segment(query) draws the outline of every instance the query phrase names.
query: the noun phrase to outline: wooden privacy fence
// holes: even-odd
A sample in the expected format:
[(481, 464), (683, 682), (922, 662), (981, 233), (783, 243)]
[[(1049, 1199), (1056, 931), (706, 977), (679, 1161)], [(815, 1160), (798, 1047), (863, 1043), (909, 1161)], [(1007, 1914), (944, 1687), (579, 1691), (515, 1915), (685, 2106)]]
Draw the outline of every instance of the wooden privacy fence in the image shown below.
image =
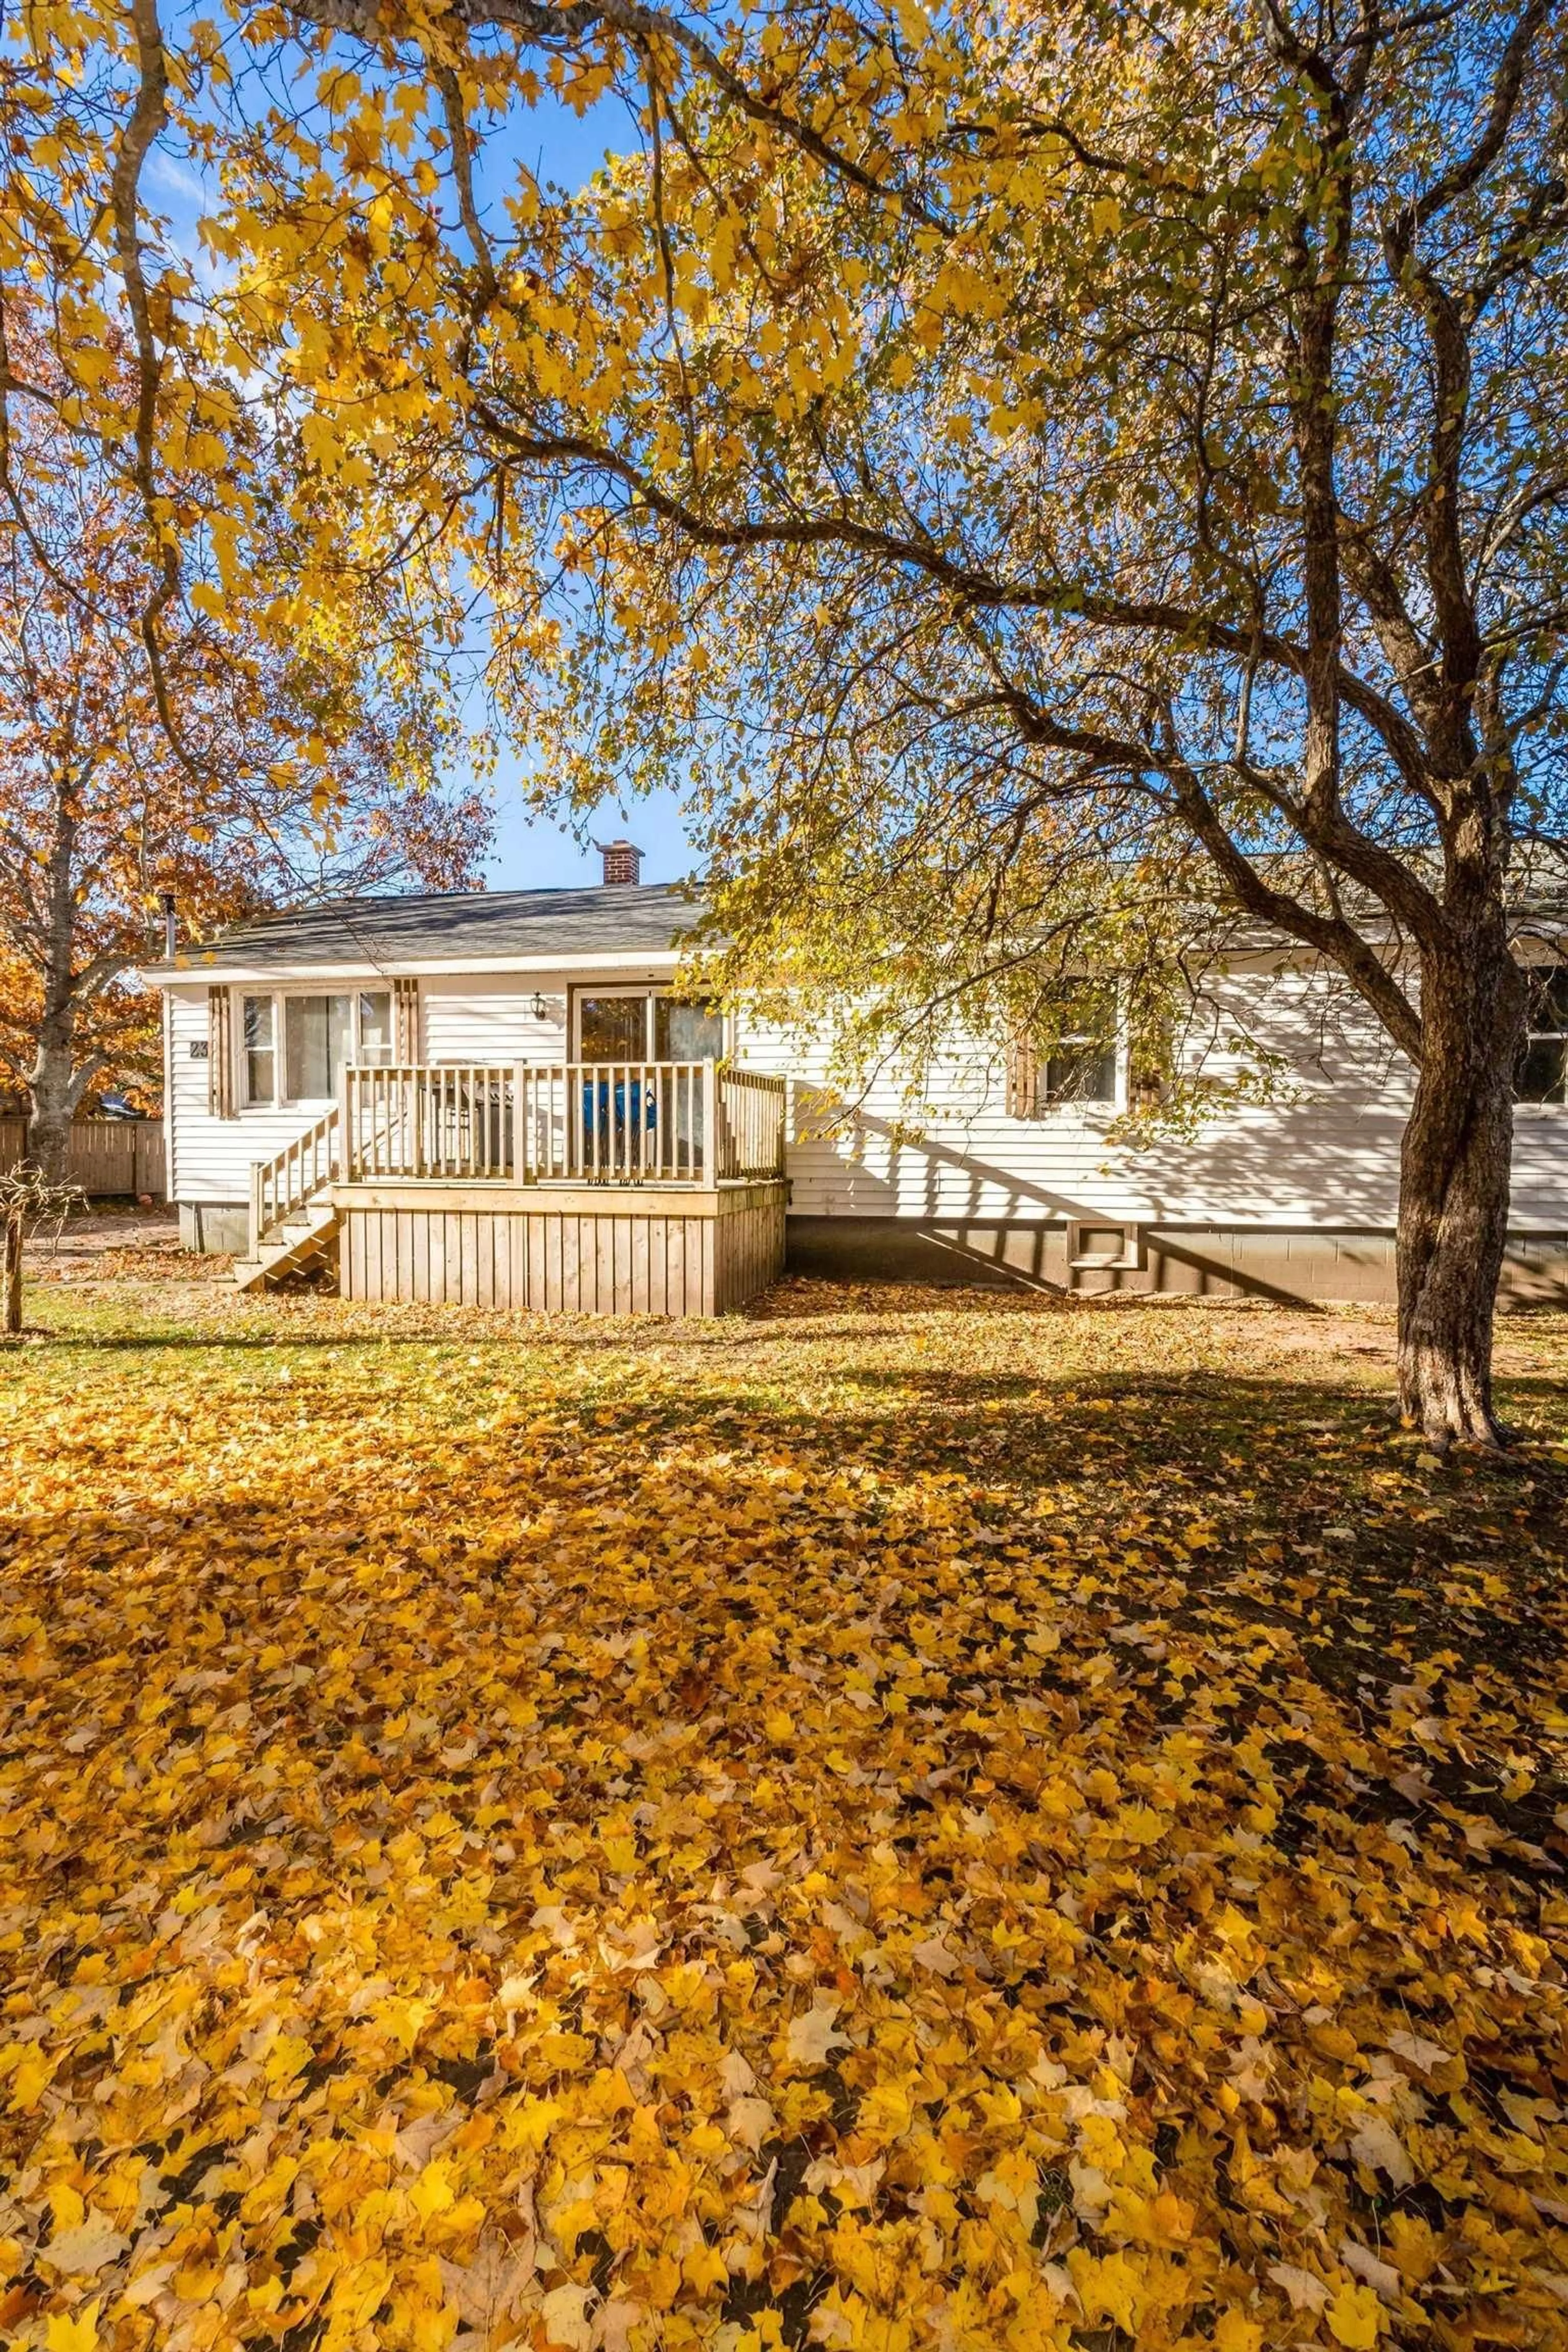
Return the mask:
[[(160, 1201), (166, 1196), (166, 1178), (163, 1122), (156, 1119), (122, 1120), (88, 1117), (72, 1122), (66, 1181), (91, 1197), (113, 1197), (148, 1194)], [(21, 1115), (0, 1116), (0, 1172), (20, 1165), (26, 1155), (26, 1121)]]
[(721, 1181), (773, 1179), (784, 1174), (785, 1083), (782, 1077), (709, 1062), (619, 1062), (350, 1068), (344, 1072), (339, 1108), (341, 1175), (351, 1183), (392, 1178), (611, 1184), (679, 1183), (710, 1187)]

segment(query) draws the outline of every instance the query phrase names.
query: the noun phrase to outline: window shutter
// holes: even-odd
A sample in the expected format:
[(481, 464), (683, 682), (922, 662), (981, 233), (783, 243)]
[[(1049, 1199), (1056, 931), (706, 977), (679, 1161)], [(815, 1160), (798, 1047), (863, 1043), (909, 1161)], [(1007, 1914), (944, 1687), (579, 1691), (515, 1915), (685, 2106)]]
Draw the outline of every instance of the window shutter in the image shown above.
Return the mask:
[(208, 992), (208, 1044), (207, 1063), (209, 1115), (226, 1119), (237, 1115), (234, 1096), (234, 1058), (232, 1047), (232, 998), (229, 989), (213, 986)]
[(1033, 1041), (1026, 1036), (1016, 1036), (1009, 1042), (1006, 1059), (1006, 1104), (1008, 1116), (1017, 1118), (1032, 1118), (1037, 1113), (1038, 1073), (1038, 1055)]
[(417, 979), (411, 977), (395, 977), (393, 982), (394, 1036), (394, 1058), (397, 1065), (405, 1066), (416, 1064), (419, 1057), (419, 1016)]

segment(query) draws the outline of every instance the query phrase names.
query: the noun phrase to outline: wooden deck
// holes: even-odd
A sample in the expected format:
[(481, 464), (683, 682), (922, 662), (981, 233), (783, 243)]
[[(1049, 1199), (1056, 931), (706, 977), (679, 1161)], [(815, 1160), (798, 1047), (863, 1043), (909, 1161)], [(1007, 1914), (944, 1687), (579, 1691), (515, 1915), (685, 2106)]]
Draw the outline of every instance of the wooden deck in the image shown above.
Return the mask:
[(729, 1182), (706, 1190), (673, 1186), (544, 1188), (419, 1182), (334, 1186), (331, 1197), (340, 1213), (339, 1283), (343, 1297), (366, 1300), (397, 1299), (542, 1312), (708, 1316), (734, 1310), (780, 1274), (784, 1261), (785, 1187), (782, 1181)]
[(786, 1186), (784, 1177), (784, 1081), (764, 1074), (700, 1063), (355, 1068), (346, 1072), (339, 1103), (252, 1176), (251, 1252), (236, 1275), (245, 1288), (322, 1275), (334, 1260), (341, 1294), (359, 1300), (403, 1300), (544, 1312), (709, 1316), (736, 1309), (783, 1271)]

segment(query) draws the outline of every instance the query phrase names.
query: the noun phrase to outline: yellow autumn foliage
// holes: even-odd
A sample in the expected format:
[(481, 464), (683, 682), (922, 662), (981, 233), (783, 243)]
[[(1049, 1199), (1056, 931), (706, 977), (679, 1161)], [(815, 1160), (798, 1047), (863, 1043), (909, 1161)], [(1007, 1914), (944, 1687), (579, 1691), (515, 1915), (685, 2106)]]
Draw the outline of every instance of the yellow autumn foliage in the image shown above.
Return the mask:
[[(1564, 1845), (1550, 1779), (1563, 1731), (1561, 1552), (1551, 1425), (1537, 1423), (1531, 1475), (1422, 1468), (1329, 1321), (1310, 1363), (1272, 1318), (1049, 1313), (921, 1295), (787, 1290), (768, 1316), (700, 1329), (557, 1323), (47, 1285), (28, 1305), (37, 1335), (0, 1359), (5, 1516), (0, 1567), (0, 2328), (26, 2352), (715, 2347), (1265, 2348), (1562, 2342), (1568, 2257)], [(1559, 1321), (1528, 1342), (1552, 1366), (1568, 1354)]]

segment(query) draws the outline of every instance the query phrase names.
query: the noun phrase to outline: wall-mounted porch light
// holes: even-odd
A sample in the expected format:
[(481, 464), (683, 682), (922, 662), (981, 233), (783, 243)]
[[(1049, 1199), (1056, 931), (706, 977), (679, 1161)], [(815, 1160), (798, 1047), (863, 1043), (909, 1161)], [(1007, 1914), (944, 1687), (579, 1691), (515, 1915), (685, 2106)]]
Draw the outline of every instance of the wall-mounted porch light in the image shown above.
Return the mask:
[(542, 1024), (547, 1019), (549, 1009), (546, 1001), (542, 992), (536, 990), (532, 999), (531, 1010), (535, 1022)]

